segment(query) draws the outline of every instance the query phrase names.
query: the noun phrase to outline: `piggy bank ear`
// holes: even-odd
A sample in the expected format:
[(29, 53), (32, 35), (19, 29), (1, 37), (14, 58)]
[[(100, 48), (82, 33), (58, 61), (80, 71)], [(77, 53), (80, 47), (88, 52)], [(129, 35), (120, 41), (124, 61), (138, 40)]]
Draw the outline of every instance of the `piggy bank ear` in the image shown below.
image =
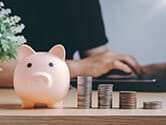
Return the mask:
[(19, 60), (33, 54), (35, 54), (35, 52), (30, 46), (26, 45), (21, 45), (18, 50), (18, 58)]
[(64, 46), (59, 44), (60, 45), (56, 45), (50, 49), (48, 53), (52, 54), (53, 55), (58, 56), (60, 59), (65, 60), (65, 55), (66, 55)]

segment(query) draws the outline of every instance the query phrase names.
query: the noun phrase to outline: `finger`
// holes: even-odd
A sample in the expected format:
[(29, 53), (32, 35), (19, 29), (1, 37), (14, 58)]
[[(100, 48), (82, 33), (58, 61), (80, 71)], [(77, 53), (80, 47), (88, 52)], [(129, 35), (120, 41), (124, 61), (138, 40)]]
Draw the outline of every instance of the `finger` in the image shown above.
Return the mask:
[(120, 59), (119, 57), (119, 60), (129, 65), (129, 67), (131, 67), (134, 71), (136, 74), (140, 74), (141, 72), (141, 67), (140, 66), (134, 57), (126, 55), (122, 55)]
[(114, 61), (113, 65), (113, 69), (117, 69), (123, 71), (127, 73), (131, 73), (131, 68), (127, 65), (122, 62), (118, 61)]

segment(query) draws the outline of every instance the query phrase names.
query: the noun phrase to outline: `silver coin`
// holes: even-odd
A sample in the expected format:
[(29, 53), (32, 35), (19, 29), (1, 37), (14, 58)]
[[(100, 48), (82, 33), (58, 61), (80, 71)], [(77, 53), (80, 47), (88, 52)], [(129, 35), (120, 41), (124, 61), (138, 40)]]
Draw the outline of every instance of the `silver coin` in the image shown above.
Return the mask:
[(99, 84), (98, 87), (113, 87), (113, 84)]
[(83, 102), (85, 103), (81, 102), (76, 103), (78, 104), (76, 105), (81, 106), (88, 105), (89, 107), (91, 103), (87, 103)]
[(80, 101), (91, 101), (92, 97), (85, 98), (81, 97), (82, 98), (77, 97), (77, 100)]
[(78, 85), (88, 85), (86, 84), (91, 85), (92, 85), (92, 77), (90, 76), (79, 76), (78, 75), (77, 80)]
[(103, 102), (105, 101), (101, 102), (98, 102), (98, 105), (111, 105), (113, 103), (109, 102)]
[(78, 106), (79, 109), (88, 109), (92, 107), (88, 105), (83, 105), (85, 106)]
[(99, 99), (100, 98), (105, 98), (103, 97), (108, 98), (110, 98), (108, 97), (112, 98), (112, 94), (98, 94)]
[(109, 106), (100, 106), (97, 108), (102, 109), (108, 109), (112, 108), (108, 105)]
[(78, 92), (77, 95), (80, 96), (91, 96), (92, 94), (92, 92), (86, 92), (88, 93), (82, 92)]

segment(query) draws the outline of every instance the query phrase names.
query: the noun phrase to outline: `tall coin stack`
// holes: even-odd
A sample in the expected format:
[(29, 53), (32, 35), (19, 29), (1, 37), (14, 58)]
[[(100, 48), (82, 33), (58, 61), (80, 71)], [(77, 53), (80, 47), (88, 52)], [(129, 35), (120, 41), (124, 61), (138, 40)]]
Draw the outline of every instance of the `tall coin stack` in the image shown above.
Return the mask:
[(98, 87), (98, 108), (103, 109), (108, 109), (112, 108), (112, 91), (113, 85), (111, 84), (100, 84)]
[(137, 101), (136, 96), (136, 92), (134, 91), (120, 91), (120, 101), (119, 105), (120, 103), (120, 108), (123, 109), (136, 109), (137, 105), (136, 107), (137, 104), (136, 101), (137, 103), (136, 99)]
[(78, 91), (77, 96), (77, 104), (78, 108), (82, 109), (86, 109), (91, 108), (91, 104), (92, 92), (92, 77), (90, 76), (78, 76), (77, 79), (77, 93)]

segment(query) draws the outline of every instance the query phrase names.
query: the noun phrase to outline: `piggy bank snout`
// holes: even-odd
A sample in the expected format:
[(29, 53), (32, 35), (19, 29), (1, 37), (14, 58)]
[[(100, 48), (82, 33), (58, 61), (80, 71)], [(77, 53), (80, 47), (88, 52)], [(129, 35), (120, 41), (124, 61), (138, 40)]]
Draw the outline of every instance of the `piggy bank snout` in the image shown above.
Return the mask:
[(51, 87), (52, 82), (52, 78), (51, 77), (48, 73), (42, 72), (36, 72), (32, 74), (32, 87), (33, 87), (37, 89), (38, 88), (47, 88)]

